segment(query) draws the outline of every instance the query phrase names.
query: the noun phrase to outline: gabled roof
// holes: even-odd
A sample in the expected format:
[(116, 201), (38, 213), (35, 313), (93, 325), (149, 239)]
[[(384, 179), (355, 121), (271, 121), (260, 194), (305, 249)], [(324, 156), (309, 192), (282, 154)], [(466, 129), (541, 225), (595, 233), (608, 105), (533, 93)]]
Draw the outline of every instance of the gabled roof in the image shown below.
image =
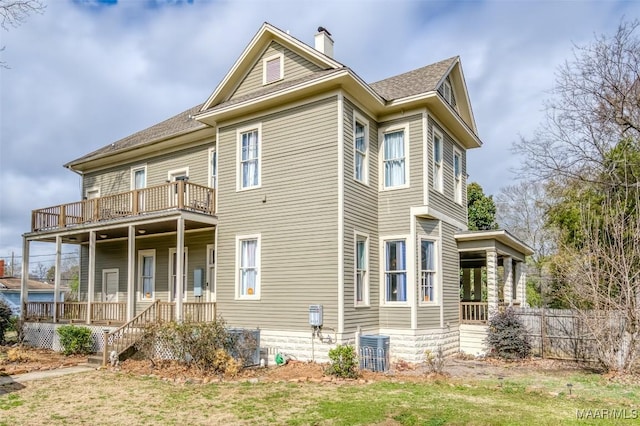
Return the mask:
[(265, 22), (256, 34), (219, 85), (202, 107), (201, 111), (205, 111), (214, 106), (226, 101), (233, 93), (240, 83), (255, 64), (262, 52), (264, 52), (272, 41), (276, 40), (285, 47), (299, 54), (317, 65), (323, 69), (330, 69), (343, 68), (342, 64), (306, 44), (287, 33), (266, 22)]
[(392, 77), (370, 84), (370, 87), (378, 93), (383, 98), (388, 101), (437, 90), (438, 86), (446, 76), (459, 57), (453, 57), (448, 59)]
[(105, 156), (110, 154), (139, 146), (148, 143), (196, 130), (207, 126), (195, 120), (191, 119), (191, 116), (197, 113), (203, 105), (200, 104), (157, 124), (112, 143), (72, 161), (63, 166), (69, 168), (77, 164)]
[[(368, 106), (373, 114), (386, 114), (406, 108), (423, 107), (427, 105), (439, 114), (447, 114), (452, 118), (450, 123), (454, 132), (468, 149), (481, 145), (473, 116), (459, 57), (454, 57), (411, 71), (373, 83), (367, 84), (349, 68), (268, 23), (264, 23), (207, 101), (153, 126), (110, 144), (66, 164), (65, 167), (76, 170), (90, 170), (109, 161), (116, 160), (129, 150), (144, 148), (139, 153), (153, 150), (152, 145), (177, 137), (194, 139), (198, 134), (217, 125), (216, 119), (251, 111), (246, 105), (255, 104), (249, 108), (257, 108), (257, 104), (267, 107), (292, 96), (304, 96), (315, 90), (328, 90), (332, 88), (341, 87)], [(255, 65), (273, 40), (308, 60), (322, 69), (299, 78), (270, 85), (243, 95), (230, 99), (249, 72)], [(447, 77), (451, 79), (457, 102), (457, 109), (452, 108), (437, 92), (438, 88)]]

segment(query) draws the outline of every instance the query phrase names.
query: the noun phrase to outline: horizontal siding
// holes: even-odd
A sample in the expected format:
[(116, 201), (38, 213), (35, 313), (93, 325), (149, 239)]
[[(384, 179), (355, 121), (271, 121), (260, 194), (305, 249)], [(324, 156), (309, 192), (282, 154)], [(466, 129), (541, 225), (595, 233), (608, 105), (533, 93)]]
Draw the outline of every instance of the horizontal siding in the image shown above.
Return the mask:
[(453, 226), (444, 222), (442, 223), (443, 281), (443, 295), (444, 317), (444, 323), (453, 326), (459, 323), (460, 285), (460, 270), (459, 255), (457, 249), (457, 245), (454, 236), (457, 229)]
[(411, 326), (411, 307), (386, 307), (382, 306), (379, 308), (380, 312), (379, 324), (380, 328), (405, 329), (409, 329)]
[[(438, 211), (447, 215), (462, 223), (467, 223), (467, 216), (466, 205), (467, 201), (466, 186), (466, 151), (461, 145), (457, 144), (447, 132), (429, 117), (428, 124), (428, 147), (429, 175), (429, 205)], [(443, 194), (433, 188), (433, 130), (435, 127), (443, 136), (444, 141), (443, 146)], [(454, 145), (462, 155), (462, 204), (459, 204), (454, 201), (453, 166), (453, 151)]]
[[(421, 276), (420, 271), (421, 267), (420, 250), (421, 239), (425, 237), (440, 238), (440, 221), (435, 220), (416, 218), (416, 254), (415, 258), (416, 264), (417, 290), (416, 292), (418, 300), (420, 296), (420, 288)], [(417, 314), (417, 322), (418, 328), (429, 328), (440, 327), (440, 305), (420, 305), (418, 301)], [(441, 292), (441, 289), (436, 290)]]
[[(397, 120), (381, 123), (380, 127), (383, 131), (389, 126), (409, 124), (409, 179), (410, 187), (401, 189), (380, 191), (378, 204), (379, 228), (380, 234), (408, 233), (410, 224), (409, 219), (410, 207), (424, 205), (422, 180), (423, 176), (423, 163), (422, 158), (423, 134), (422, 115), (419, 114)], [(383, 155), (382, 137), (380, 137), (380, 145), (377, 152), (380, 158), (376, 167), (382, 167)], [(385, 179), (382, 170), (379, 180)], [(375, 185), (381, 185), (379, 181)]]
[[(239, 326), (308, 331), (308, 305), (313, 304), (324, 304), (324, 326), (337, 328), (337, 250), (338, 244), (337, 216), (337, 99), (328, 99), (261, 117), (261, 188), (236, 192), (236, 129), (250, 123), (241, 123), (226, 128), (222, 122), (219, 132), (219, 216), (217, 289), (218, 311), (230, 325)], [(236, 262), (236, 235), (261, 234), (261, 300), (251, 301), (235, 300)]]
[[(344, 254), (344, 325), (346, 333), (355, 332), (358, 326), (367, 329), (377, 328), (379, 321), (379, 242), (377, 227), (378, 220), (377, 199), (377, 187), (378, 175), (377, 162), (378, 130), (375, 122), (369, 118), (369, 185), (364, 185), (354, 179), (354, 163), (355, 159), (354, 142), (354, 105), (346, 99), (344, 105)], [(355, 232), (368, 235), (369, 251), (368, 279), (369, 283), (369, 306), (355, 306)], [(366, 117), (362, 111), (357, 111), (361, 116)]]
[(313, 72), (322, 70), (321, 68), (311, 62), (274, 41), (273, 41), (262, 55), (258, 58), (253, 67), (248, 73), (230, 99), (242, 96), (265, 87), (263, 84), (263, 59), (278, 53), (283, 53), (284, 57), (284, 67), (283, 80), (279, 80), (276, 84), (297, 79)]
[(163, 184), (167, 181), (169, 171), (189, 167), (189, 182), (208, 186), (209, 162), (208, 150), (215, 145), (211, 143), (200, 145), (179, 151), (148, 158), (144, 161), (136, 161), (123, 164), (113, 168), (87, 173), (83, 178), (83, 197), (88, 188), (99, 187), (101, 196), (125, 192), (131, 190), (131, 168), (147, 165), (147, 186), (153, 186)]

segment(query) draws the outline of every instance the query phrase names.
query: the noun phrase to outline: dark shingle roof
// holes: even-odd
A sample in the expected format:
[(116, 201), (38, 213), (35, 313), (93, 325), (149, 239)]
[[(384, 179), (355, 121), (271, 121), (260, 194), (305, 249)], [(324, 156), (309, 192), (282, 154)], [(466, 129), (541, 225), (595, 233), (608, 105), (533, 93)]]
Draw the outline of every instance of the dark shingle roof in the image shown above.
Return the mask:
[[(190, 131), (198, 130), (207, 126), (190, 117), (199, 113), (204, 104), (200, 104), (164, 121), (101, 148), (72, 161), (65, 165), (66, 167), (108, 155), (125, 149), (152, 143), (158, 140)], [(448, 59), (402, 74), (370, 84), (371, 88), (384, 99), (388, 101), (435, 90), (438, 83), (458, 57), (453, 57)], [(206, 111), (214, 111), (262, 96), (277, 92), (281, 90), (328, 76), (349, 69), (346, 67), (318, 71), (297, 79), (275, 84), (214, 106)]]
[(175, 135), (185, 132), (207, 127), (207, 126), (189, 117), (199, 112), (203, 104), (200, 104), (166, 120), (110, 144), (70, 162), (66, 166), (85, 161), (132, 147), (145, 144), (149, 142)]
[(371, 88), (387, 101), (406, 97), (436, 90), (436, 86), (444, 76), (451, 66), (457, 60), (457, 56), (411, 71), (370, 84)]

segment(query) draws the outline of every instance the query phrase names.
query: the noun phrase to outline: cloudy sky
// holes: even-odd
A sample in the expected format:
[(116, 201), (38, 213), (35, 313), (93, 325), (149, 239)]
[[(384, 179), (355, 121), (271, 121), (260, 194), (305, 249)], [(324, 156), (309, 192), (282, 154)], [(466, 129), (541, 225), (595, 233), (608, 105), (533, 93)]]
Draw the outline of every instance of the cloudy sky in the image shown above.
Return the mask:
[[(511, 181), (521, 160), (510, 153), (510, 145), (521, 136), (529, 137), (542, 119), (543, 100), (549, 97), (556, 68), (571, 55), (572, 46), (590, 43), (596, 34), (612, 34), (622, 18), (634, 19), (640, 16), (640, 3), (632, 1), (354, 1), (275, 1), (48, 0), (44, 14), (30, 16), (22, 26), (0, 31), (1, 60), (10, 67), (0, 70), (0, 258), (8, 259), (14, 251), (19, 262), (22, 234), (30, 229), (30, 210), (81, 199), (79, 177), (61, 166), (66, 162), (165, 119), (206, 100), (265, 20), (311, 45), (319, 24), (330, 30), (335, 41), (334, 56), (369, 83), (460, 54), (483, 147), (469, 154), (469, 180), (479, 182), (490, 195)], [(32, 263), (53, 261), (53, 244), (32, 247)]]

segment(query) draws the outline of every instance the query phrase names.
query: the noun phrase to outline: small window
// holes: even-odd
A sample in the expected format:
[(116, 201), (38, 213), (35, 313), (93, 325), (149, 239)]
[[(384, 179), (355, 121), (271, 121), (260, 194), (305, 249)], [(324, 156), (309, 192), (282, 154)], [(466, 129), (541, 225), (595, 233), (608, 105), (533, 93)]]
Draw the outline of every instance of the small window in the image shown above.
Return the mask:
[(435, 297), (436, 270), (435, 265), (436, 258), (435, 251), (436, 245), (434, 241), (422, 239), (421, 242), (421, 257), (420, 280), (420, 302), (435, 302)]
[(434, 130), (433, 135), (433, 188), (442, 193), (443, 189), (443, 172), (442, 168), (443, 156), (443, 139), (442, 134)]
[(368, 253), (368, 238), (364, 235), (356, 234), (355, 255), (355, 292), (355, 306), (364, 305), (368, 305), (368, 282), (369, 284), (368, 269), (369, 262)]
[(368, 122), (359, 116), (354, 118), (354, 179), (362, 183), (368, 184), (369, 152), (368, 129)]
[(449, 82), (448, 81), (444, 81), (443, 83), (442, 92), (444, 99), (451, 105), (453, 105), (453, 95), (452, 88)]
[[(176, 300), (177, 290), (177, 281), (176, 277), (177, 265), (177, 252), (176, 248), (169, 248), (169, 256), (170, 260), (169, 265), (169, 281), (171, 284), (171, 300)], [(188, 273), (187, 275), (188, 257), (188, 248), (185, 246), (183, 254), (183, 265), (182, 288), (183, 292), (182, 295), (183, 299), (186, 299), (187, 291), (187, 281)]]
[(405, 240), (394, 240), (392, 241), (385, 241), (384, 247), (385, 249), (385, 266), (384, 270), (385, 290), (385, 302), (407, 302), (407, 292), (406, 279), (407, 275), (405, 259), (406, 254), (405, 245)]
[(263, 84), (269, 84), (283, 79), (283, 65), (284, 59), (282, 54), (278, 54), (267, 57), (263, 61)]
[(237, 288), (237, 294), (240, 299), (260, 299), (260, 236), (247, 236), (245, 237), (237, 237), (237, 263), (238, 267)]
[(240, 166), (239, 167), (239, 189), (246, 189), (255, 188), (260, 186), (260, 135), (259, 128), (255, 128), (247, 131), (239, 131), (238, 137)]
[(383, 155), (384, 181), (384, 188), (389, 188), (405, 186), (407, 181), (406, 176), (405, 130), (399, 130), (386, 133), (384, 133), (383, 140), (383, 147), (384, 151)]
[(454, 187), (454, 201), (459, 204), (462, 204), (462, 157), (460, 152), (454, 148), (453, 155)]
[(154, 294), (155, 288), (155, 249), (149, 250), (140, 250), (138, 256), (139, 284), (140, 300), (153, 300), (155, 296)]
[(210, 179), (209, 186), (214, 189), (218, 188), (217, 187), (217, 152), (216, 148), (212, 148), (209, 152), (210, 152), (210, 161), (209, 165), (210, 173)]

